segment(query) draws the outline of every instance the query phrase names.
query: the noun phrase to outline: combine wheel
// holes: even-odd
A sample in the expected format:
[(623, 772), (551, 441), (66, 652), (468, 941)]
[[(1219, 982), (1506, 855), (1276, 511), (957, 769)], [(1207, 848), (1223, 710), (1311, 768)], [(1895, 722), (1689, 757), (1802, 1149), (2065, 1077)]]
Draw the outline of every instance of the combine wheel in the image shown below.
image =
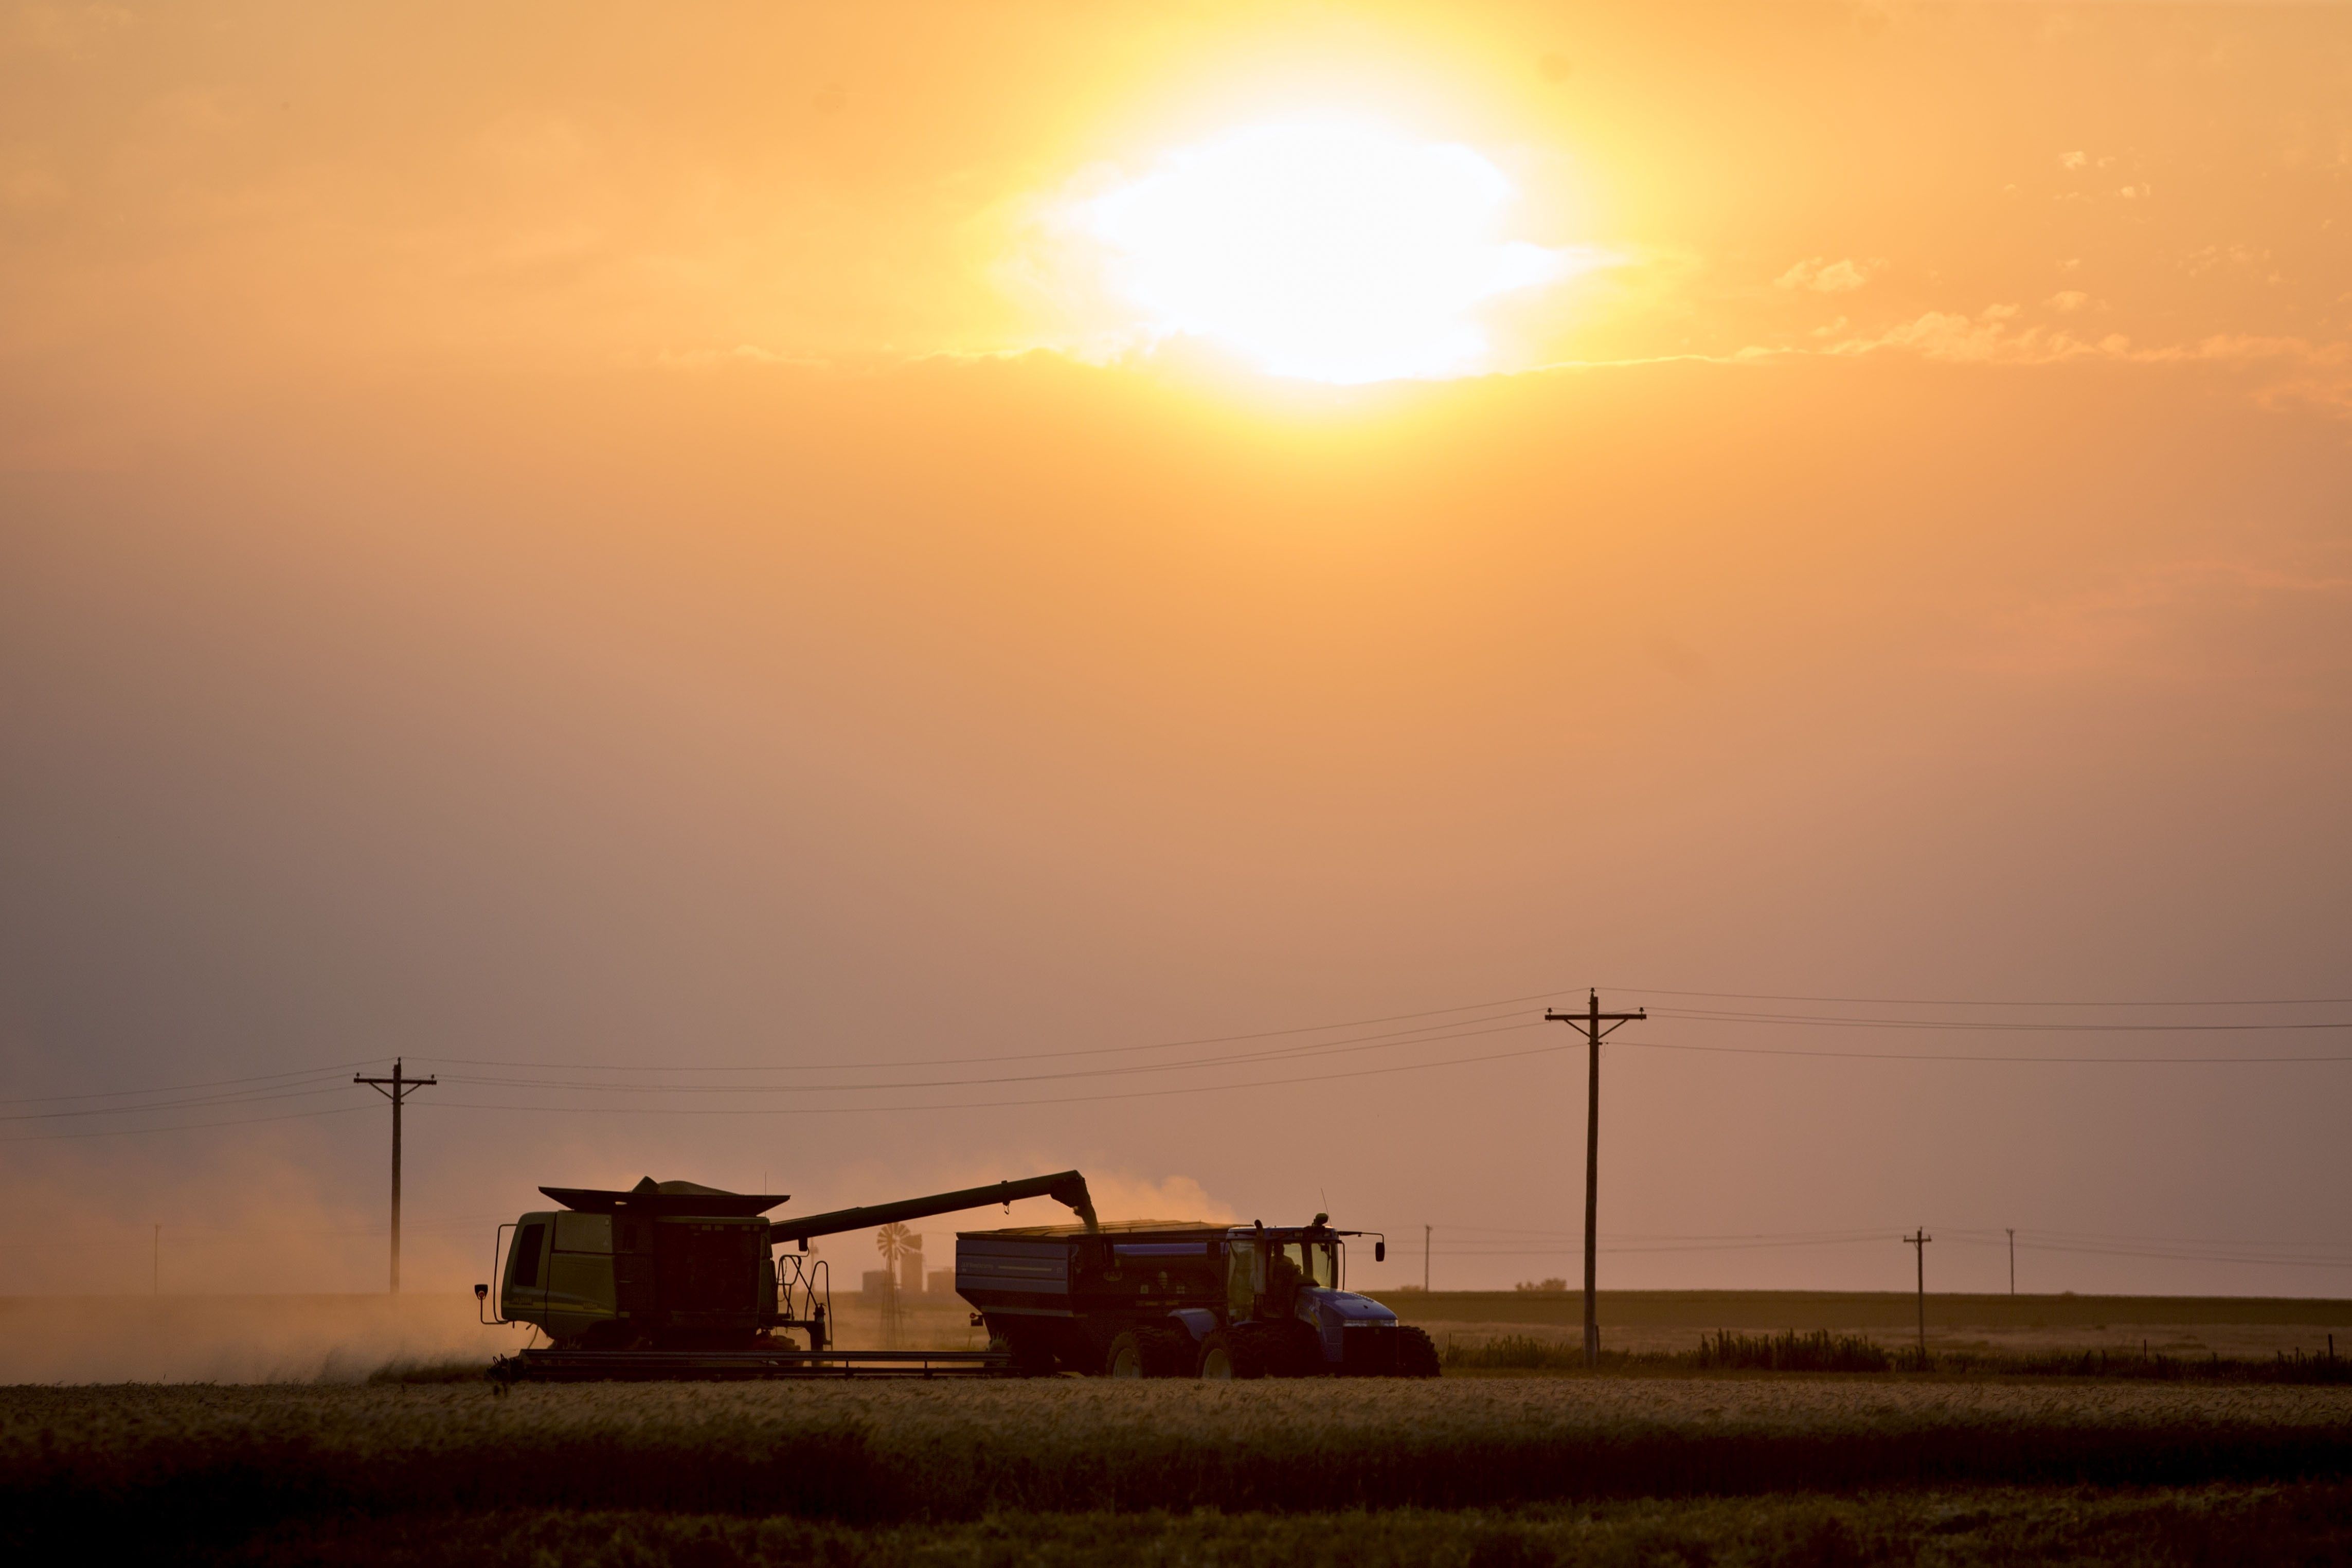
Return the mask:
[(1441, 1375), (1441, 1362), (1436, 1349), (1428, 1333), (1420, 1328), (1407, 1326), (1399, 1328), (1394, 1375), (1404, 1377), (1435, 1377)]
[(1196, 1374), (1202, 1380), (1254, 1380), (1265, 1376), (1266, 1369), (1264, 1343), (1258, 1336), (1234, 1330), (1213, 1331), (1201, 1343)]
[(1136, 1331), (1122, 1331), (1112, 1339), (1105, 1358), (1105, 1375), (1113, 1378), (1141, 1378), (1149, 1375), (1150, 1359), (1144, 1341)]

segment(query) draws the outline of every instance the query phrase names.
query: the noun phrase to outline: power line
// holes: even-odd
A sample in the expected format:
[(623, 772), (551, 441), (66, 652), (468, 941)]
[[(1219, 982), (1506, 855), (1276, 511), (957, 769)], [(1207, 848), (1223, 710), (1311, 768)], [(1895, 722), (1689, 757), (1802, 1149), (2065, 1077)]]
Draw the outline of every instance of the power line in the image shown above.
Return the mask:
[[(745, 1066), (707, 1065), (664, 1067), (659, 1071), (681, 1072), (720, 1072), (856, 1070), (898, 1067), (955, 1066), (1168, 1050), (1316, 1033), (1547, 1001), (1573, 987), (1564, 987), (1533, 994), (1408, 1013), (1270, 1030), (1139, 1044), (959, 1057), (819, 1063), (772, 1063)], [(556, 1063), (431, 1055), (420, 1060), (451, 1065), (520, 1068), (538, 1067), (551, 1071), (632, 1071), (648, 1070), (645, 1063)]]
[(1986, 1021), (1854, 1018), (1661, 1008), (1658, 1016), (1685, 1022), (1710, 1023), (1755, 1023), (1814, 1027), (1897, 1029), (1976, 1032), (2225, 1032), (2340, 1030), (2352, 1029), (2352, 1021), (2326, 1020), (2256, 1023), (2144, 1024), (2140, 1023), (2053, 1023), (2010, 1020)]
[[(895, 1110), (978, 1109), (994, 1105), (1021, 1106), (1150, 1097), (1157, 1094), (1201, 1092), (1296, 1083), (1496, 1060), (1530, 1052), (1516, 1052), (1498, 1055), (1448, 1059), (1367, 1071), (1192, 1086), (1177, 1086), (1129, 1094), (1055, 1097), (1014, 1101), (992, 1101), (972, 1105), (844, 1106), (825, 1107), (760, 1107), (595, 1106), (465, 1103), (444, 1099), (438, 1103), (457, 1108), (555, 1113), (674, 1114), (786, 1114), (882, 1113)], [(0, 1137), (0, 1143), (30, 1142), (182, 1131), (344, 1113), (362, 1107), (340, 1107), (274, 1116), (182, 1124), (161, 1127), (116, 1128), (78, 1133)], [(737, 1087), (730, 1093), (803, 1093), (822, 1090), (957, 1087), (964, 1084), (1030, 1081), (1016, 1079), (951, 1081), (936, 1084), (895, 1084), (808, 1086), (781, 1085)], [(1532, 1023), (1393, 1043), (1425, 1044), (1534, 1028)], [(605, 1085), (570, 1085), (535, 1081), (511, 1081), (513, 1087), (605, 1090)], [(1234, 1057), (1227, 1061), (1244, 1066), (1254, 1061), (1297, 1059), (1298, 1053), (1284, 1052), (1264, 1057)], [(688, 1092), (681, 1086), (652, 1085), (632, 1087), (626, 1092), (661, 1093)], [(172, 1109), (160, 1106), (128, 1108), (120, 1114)], [(1042, 1078), (1084, 1077), (1093, 1073), (1037, 1075)], [(478, 1079), (452, 1077), (451, 1082), (485, 1082)], [(335, 1092), (324, 1089), (302, 1092), (303, 1095)], [(44, 1115), (78, 1115), (89, 1113), (50, 1113)], [(289, 1094), (267, 1098), (295, 1098), (302, 1095)]]
[(2053, 1064), (2227, 1064), (2330, 1063), (2352, 1061), (2352, 1054), (2262, 1056), (2111, 1056), (2000, 1055), (1975, 1053), (1884, 1052), (1709, 1045), (1647, 1040), (1629, 1042), (1640, 1049), (1786, 1057), (1920, 1061)]
[[(695, 1085), (667, 1082), (572, 1082), (472, 1077), (453, 1081), (572, 1092), (677, 1094), (688, 1093), (885, 1092), (1246, 1066), (1472, 1038), (1527, 1027), (1489, 1010), (1555, 996), (1550, 992), (1325, 1024), (1144, 1044), (882, 1061), (678, 1067), (438, 1058), (455, 1065), (499, 1066), (554, 1071), (699, 1073), (791, 1072), (976, 1065), (1124, 1054), (1319, 1034), (1416, 1019), (1443, 1019), (1353, 1039), (1310, 1040), (1261, 1051), (1238, 1051), (1180, 1061), (1145, 1062), (1070, 1071), (871, 1083)], [(0, 1113), (0, 1122), (161, 1115), (299, 1099), (334, 1092), (320, 1082), (352, 1062), (161, 1087), (16, 1098), (0, 1103), (70, 1108)], [(2352, 1054), (2255, 1055), (2042, 1055), (1873, 1051), (1737, 1046), (1648, 1040), (1643, 1048), (1800, 1058), (2042, 1065), (2278, 1065), (2352, 1061)], [(2342, 1029), (2342, 1022), (2145, 1024), (1869, 1019), (1675, 1009), (1685, 1021), (1807, 1025), (1813, 1027), (2115, 1032)], [(2352, 998), (2014, 1001), (1950, 998), (1828, 997), (1648, 988), (1655, 994), (1720, 998), (1901, 1006), (2126, 1008), (2278, 1007), (2342, 1004)], [(1507, 1052), (1353, 1072), (1158, 1089), (1124, 1094), (990, 1102), (1006, 1105), (1077, 1103), (1320, 1081), (1502, 1059), (1539, 1052)], [(0, 1136), (0, 1143), (188, 1131), (343, 1113), (349, 1106), (312, 1111), (68, 1133)], [(577, 1107), (472, 1104), (469, 1109), (563, 1110), (645, 1110), (647, 1113), (804, 1113), (950, 1108), (931, 1105), (754, 1108), (700, 1113), (677, 1107)], [(77, 1103), (134, 1097), (141, 1103), (94, 1106)]]
[(273, 1080), (311, 1078), (364, 1065), (372, 1059), (358, 1059), (353, 1061), (246, 1077), (149, 1088), (0, 1099), (0, 1104), (44, 1103), (75, 1100), (116, 1097), (137, 1094), (160, 1094), (257, 1082)]
[(0, 1114), (0, 1122), (46, 1121), (98, 1116), (127, 1116), (195, 1109), (213, 1109), (234, 1104), (259, 1103), (340, 1092), (341, 1083), (307, 1089), (289, 1085), (261, 1092), (250, 1092), (148, 1104)]
[(1435, 1043), (1537, 1028), (1537, 1023), (1523, 1020), (1489, 1029), (1473, 1029), (1449, 1033), (1407, 1032), (1416, 1038), (1376, 1037), (1369, 1041), (1339, 1041), (1162, 1063), (1134, 1064), (1043, 1073), (913, 1081), (817, 1084), (733, 1085), (688, 1085), (656, 1083), (599, 1083), (452, 1074), (449, 1082), (485, 1086), (560, 1089), (591, 1092), (713, 1093), (875, 1092), (1032, 1082), (1181, 1071), (1201, 1067), (1302, 1060), (1358, 1051)]
[[(969, 1110), (1086, 1103), (1284, 1085), (1477, 1063), (1547, 1053), (1560, 1047), (1535, 1049), (1357, 1071), (1227, 1083), (1167, 1087), (1117, 1094), (1045, 1097), (942, 1104), (761, 1107), (597, 1106), (439, 1102), (452, 1108), (534, 1113), (632, 1113), (675, 1115), (885, 1113), (895, 1111)], [(1651, 1040), (1636, 1042), (1641, 1049), (1834, 1060), (2045, 1065), (2214, 1065), (2323, 1064), (2352, 1061), (2352, 1055), (2150, 1057), (1992, 1055), (1956, 1053), (1834, 1051), (1784, 1048), (1717, 1046)], [(266, 1116), (69, 1133), (0, 1136), (0, 1144), (170, 1133), (341, 1114), (362, 1108), (346, 1106)], [(738, 1092), (793, 1092), (798, 1086), (774, 1085), (738, 1089)], [(1402, 1043), (1438, 1043), (1441, 1040), (1509, 1031), (1496, 1029)], [(172, 1106), (123, 1107), (121, 1114), (170, 1111)], [(1262, 1058), (1235, 1058), (1235, 1065), (1256, 1060), (1297, 1059), (1294, 1052)], [(653, 1086), (646, 1092), (678, 1092), (681, 1086)], [(562, 1089), (568, 1085), (535, 1083), (530, 1086)]]
[(913, 1111), (970, 1112), (986, 1109), (1098, 1103), (1173, 1095), (1217, 1092), (1454, 1067), (1552, 1053), (1572, 1047), (1547, 1046), (1528, 1050), (1277, 1079), (1253, 1080), (1228, 1083), (1166, 1087), (1119, 1093), (903, 1105), (786, 1107), (556, 1106), (436, 1101), (443, 1107), (543, 1113), (555, 1110), (591, 1114), (719, 1115), (783, 1115), (851, 1113), (892, 1113)]
[(104, 1129), (71, 1133), (36, 1134), (0, 1137), (0, 1144), (47, 1141), (67, 1141), (99, 1137), (125, 1136), (179, 1132), (229, 1126), (238, 1126), (289, 1120), (316, 1118), (351, 1113), (371, 1108), (363, 1104), (256, 1117), (186, 1124), (160, 1127)]
[(1797, 995), (1673, 989), (1651, 987), (1623, 986), (1615, 988), (1643, 995), (1694, 997), (1727, 999), (1909, 1006), (2013, 1008), (2036, 1007), (2066, 1008), (2187, 1008), (2334, 1005), (2352, 1004), (2352, 997), (2291, 998), (2246, 998), (2210, 1000), (2149, 999), (2096, 1001), (2076, 1000), (2004, 1000)]

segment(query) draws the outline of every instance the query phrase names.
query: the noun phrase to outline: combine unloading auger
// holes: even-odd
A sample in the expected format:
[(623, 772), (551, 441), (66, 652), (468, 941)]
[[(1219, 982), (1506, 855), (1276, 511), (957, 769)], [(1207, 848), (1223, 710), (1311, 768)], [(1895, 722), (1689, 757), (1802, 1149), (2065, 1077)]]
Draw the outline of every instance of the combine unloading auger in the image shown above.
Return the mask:
[(1090, 1233), (1098, 1229), (1098, 1222), (1083, 1174), (1072, 1171), (875, 1206), (838, 1210), (794, 1220), (770, 1220), (770, 1237), (777, 1242), (805, 1241), (815, 1237), (870, 1228), (1033, 1197), (1049, 1197), (1076, 1211)]

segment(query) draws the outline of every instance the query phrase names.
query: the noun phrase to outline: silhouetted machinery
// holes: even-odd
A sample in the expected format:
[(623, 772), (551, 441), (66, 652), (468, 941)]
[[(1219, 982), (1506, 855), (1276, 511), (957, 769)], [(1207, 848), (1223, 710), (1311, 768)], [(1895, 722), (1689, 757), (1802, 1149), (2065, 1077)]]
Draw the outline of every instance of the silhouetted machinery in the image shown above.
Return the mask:
[[(626, 1191), (541, 1187), (562, 1208), (529, 1213), (499, 1230), (493, 1260), (498, 1290), (493, 1319), (488, 1283), (475, 1287), (486, 1321), (535, 1325), (548, 1336), (550, 1347), (500, 1359), (501, 1377), (717, 1377), (899, 1370), (926, 1373), (1001, 1369), (1010, 1358), (995, 1352), (841, 1351), (831, 1343), (828, 1271), (805, 1251), (808, 1239), (1036, 1197), (1051, 1197), (1076, 1210), (1089, 1229), (1097, 1221), (1083, 1175), (1068, 1172), (783, 1221), (765, 1218), (787, 1195), (734, 1194), (687, 1182), (644, 1180)], [(801, 1249), (775, 1258), (776, 1248), (794, 1243)], [(778, 1335), (805, 1335), (805, 1345)]]
[[(1119, 1377), (1190, 1376), (1218, 1380), (1320, 1375), (1434, 1376), (1441, 1371), (1435, 1348), (1423, 1329), (1403, 1324), (1381, 1303), (1345, 1290), (1346, 1238), (1368, 1233), (1334, 1230), (1321, 1213), (1303, 1228), (1154, 1221), (1023, 1228), (958, 1234), (956, 1287), (1020, 1372), (1071, 1371)], [(1385, 1258), (1385, 1240), (1375, 1240), (1375, 1260)]]
[[(1375, 1301), (1345, 1290), (1346, 1237), (1319, 1214), (1304, 1228), (1148, 1221), (1100, 1224), (1082, 1174), (1067, 1172), (782, 1221), (766, 1217), (786, 1196), (730, 1193), (686, 1182), (645, 1180), (627, 1191), (541, 1187), (561, 1209), (529, 1213), (499, 1231), (495, 1320), (488, 1284), (477, 1285), (486, 1321), (536, 1325), (551, 1343), (499, 1361), (499, 1378), (755, 1377), (866, 1373), (1076, 1373), (1118, 1376), (1436, 1375), (1439, 1361), (1428, 1337)], [(1082, 1223), (958, 1233), (955, 1287), (992, 1335), (987, 1351), (843, 1350), (832, 1343), (828, 1275), (808, 1240), (1041, 1196), (1074, 1208)]]

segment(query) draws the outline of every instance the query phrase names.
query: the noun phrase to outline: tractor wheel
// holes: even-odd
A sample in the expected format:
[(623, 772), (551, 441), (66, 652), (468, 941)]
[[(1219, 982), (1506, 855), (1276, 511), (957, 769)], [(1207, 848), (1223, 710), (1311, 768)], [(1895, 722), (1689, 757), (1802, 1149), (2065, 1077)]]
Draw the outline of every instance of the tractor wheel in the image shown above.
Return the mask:
[(1148, 1375), (1149, 1358), (1144, 1342), (1136, 1331), (1122, 1331), (1112, 1339), (1105, 1357), (1104, 1375), (1113, 1378), (1142, 1378)]
[(1321, 1338), (1310, 1325), (1296, 1320), (1265, 1325), (1256, 1329), (1265, 1347), (1265, 1360), (1268, 1375), (1286, 1378), (1307, 1376), (1323, 1370)]
[(1440, 1375), (1442, 1368), (1438, 1352), (1427, 1333), (1419, 1328), (1407, 1326), (1399, 1328), (1394, 1375), (1403, 1377), (1435, 1377)]
[(1189, 1333), (1181, 1328), (1167, 1325), (1154, 1325), (1137, 1330), (1137, 1335), (1142, 1353), (1144, 1376), (1157, 1378), (1189, 1376), (1192, 1371), (1195, 1349)]
[(1196, 1375), (1204, 1381), (1253, 1380), (1265, 1376), (1266, 1368), (1263, 1342), (1258, 1336), (1234, 1330), (1216, 1330), (1201, 1342)]

